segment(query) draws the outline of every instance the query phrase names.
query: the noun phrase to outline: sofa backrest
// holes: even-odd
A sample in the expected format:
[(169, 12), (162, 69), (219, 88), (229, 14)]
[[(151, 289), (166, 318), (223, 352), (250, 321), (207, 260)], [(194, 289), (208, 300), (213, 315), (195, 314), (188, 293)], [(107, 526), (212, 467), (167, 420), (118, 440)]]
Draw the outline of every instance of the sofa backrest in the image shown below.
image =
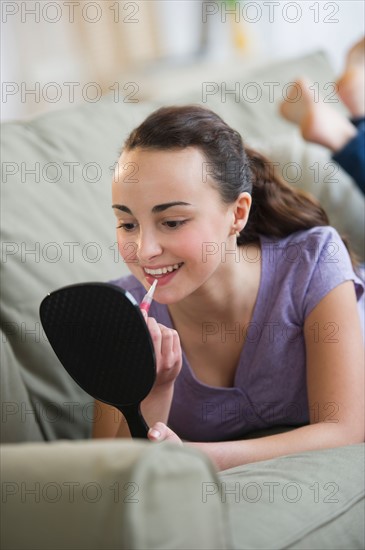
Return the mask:
[(64, 285), (86, 281), (104, 281), (126, 274), (127, 270), (117, 251), (110, 193), (112, 169), (127, 133), (144, 118), (153, 107), (147, 103), (138, 105), (114, 102), (111, 95), (96, 104), (77, 107), (38, 117), (30, 121), (3, 124), (2, 169), (1, 197), (2, 201), (2, 305), (2, 439), (7, 442), (42, 439), (83, 438), (89, 435), (92, 424), (92, 399), (77, 386), (61, 366), (48, 343), (39, 319), (39, 305), (46, 294)]

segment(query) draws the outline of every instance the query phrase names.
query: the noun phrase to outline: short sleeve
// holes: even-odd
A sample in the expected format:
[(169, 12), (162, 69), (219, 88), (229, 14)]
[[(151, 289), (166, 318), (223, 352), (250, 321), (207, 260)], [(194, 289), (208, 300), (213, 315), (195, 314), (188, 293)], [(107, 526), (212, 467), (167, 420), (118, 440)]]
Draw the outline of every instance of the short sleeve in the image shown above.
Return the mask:
[(310, 280), (305, 293), (303, 305), (304, 318), (306, 318), (318, 303), (333, 289), (343, 282), (350, 280), (354, 282), (356, 297), (358, 302), (363, 302), (364, 296), (364, 282), (354, 271), (349, 254), (345, 245), (337, 231), (331, 227), (327, 226), (322, 228), (316, 228), (316, 232), (311, 235), (316, 252), (313, 259), (313, 267)]

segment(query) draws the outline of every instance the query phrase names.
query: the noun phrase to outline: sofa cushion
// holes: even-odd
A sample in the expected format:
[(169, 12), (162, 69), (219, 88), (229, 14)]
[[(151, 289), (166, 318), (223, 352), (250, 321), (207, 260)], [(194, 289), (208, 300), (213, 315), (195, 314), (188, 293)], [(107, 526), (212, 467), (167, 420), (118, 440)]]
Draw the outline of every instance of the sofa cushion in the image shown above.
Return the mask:
[[(314, 550), (320, 549), (362, 549), (364, 544), (364, 494), (365, 490), (364, 469), (364, 443), (338, 448), (306, 452), (238, 467), (221, 472), (219, 487), (223, 501), (229, 515), (229, 524), (233, 539), (231, 548), (243, 550), (263, 549), (267, 550), (283, 548)], [(206, 487), (206, 501), (214, 492), (214, 484), (210, 489)]]

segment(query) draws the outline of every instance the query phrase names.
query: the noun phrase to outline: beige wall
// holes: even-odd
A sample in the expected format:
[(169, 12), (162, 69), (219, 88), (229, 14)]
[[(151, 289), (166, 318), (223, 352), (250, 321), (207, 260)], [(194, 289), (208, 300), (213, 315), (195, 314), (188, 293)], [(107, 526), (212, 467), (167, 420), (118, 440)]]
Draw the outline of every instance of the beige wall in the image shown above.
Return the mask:
[(122, 88), (126, 84), (123, 80), (123, 72), (147, 63), (158, 58), (160, 53), (153, 2), (143, 1), (120, 1), (100, 0), (94, 2), (83, 0), (78, 1), (36, 2), (18, 0), (14, 2), (2, 2), (2, 71), (3, 75), (2, 100), (2, 119), (31, 115), (82, 100), (91, 100), (101, 92), (108, 91), (117, 80)]
[[(173, 65), (185, 66), (194, 61), (204, 35), (207, 59), (221, 62), (229, 59), (239, 49), (252, 58), (271, 59), (296, 56), (318, 49), (326, 50), (336, 70), (341, 70), (345, 53), (349, 46), (364, 33), (364, 2), (355, 0), (321, 1), (300, 0), (295, 2), (285, 0), (265, 2), (261, 1), (231, 2), (192, 0), (55, 0), (1, 0), (1, 65), (2, 81), (1, 114), (2, 120), (26, 118), (42, 112), (58, 109), (75, 103), (97, 101), (101, 94), (110, 91), (132, 97), (146, 81), (145, 77), (153, 73), (158, 75), (161, 68)], [(233, 8), (235, 13), (229, 15), (224, 12)], [(242, 65), (246, 62), (243, 56)]]

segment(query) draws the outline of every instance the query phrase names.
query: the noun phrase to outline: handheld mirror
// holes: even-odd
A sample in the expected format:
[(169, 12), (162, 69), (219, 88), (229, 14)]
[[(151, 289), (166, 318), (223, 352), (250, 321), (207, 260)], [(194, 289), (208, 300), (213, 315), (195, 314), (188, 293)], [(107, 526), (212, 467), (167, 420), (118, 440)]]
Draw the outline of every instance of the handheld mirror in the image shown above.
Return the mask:
[(156, 375), (154, 349), (148, 329), (135, 299), (125, 290), (108, 283), (85, 283), (66, 286), (47, 295), (40, 305), (40, 318), (47, 337), (55, 353), (65, 369), (84, 391), (96, 399), (118, 408), (126, 418), (132, 437), (146, 438), (148, 429), (140, 410), (140, 403), (149, 393), (154, 383)]

